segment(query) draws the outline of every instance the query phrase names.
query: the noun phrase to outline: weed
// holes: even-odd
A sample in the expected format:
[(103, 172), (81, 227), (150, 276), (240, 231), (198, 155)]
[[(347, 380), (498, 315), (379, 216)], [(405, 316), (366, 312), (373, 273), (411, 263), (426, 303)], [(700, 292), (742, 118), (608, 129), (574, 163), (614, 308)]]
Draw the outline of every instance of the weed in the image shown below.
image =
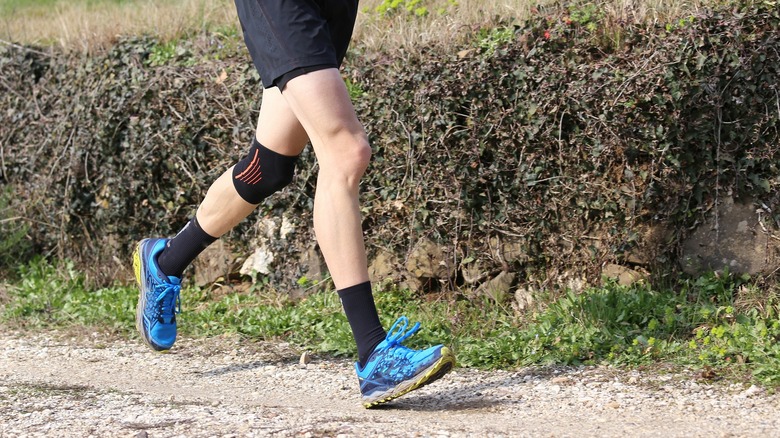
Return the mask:
[(186, 66), (191, 66), (194, 62), (191, 52), (183, 45), (174, 41), (169, 41), (169, 42), (154, 44), (146, 61), (149, 66), (160, 66), (174, 63)]
[(353, 101), (358, 99), (366, 92), (360, 84), (353, 81), (348, 78), (345, 78), (345, 83), (350, 97)]
[(676, 29), (686, 27), (690, 25), (695, 21), (695, 17), (691, 16), (678, 19), (676, 22), (667, 23), (665, 27), (667, 32), (671, 32)]
[(595, 32), (598, 28), (598, 23), (603, 19), (604, 15), (599, 6), (592, 3), (587, 3), (583, 4), (576, 4), (569, 6), (570, 20), (580, 26), (581, 26), (590, 32)]
[[(665, 363), (714, 369), (726, 375), (751, 375), (756, 381), (770, 385), (780, 384), (780, 327), (773, 299), (760, 303), (748, 278), (721, 273), (681, 281), (673, 288), (655, 290), (648, 285), (622, 286), (612, 283), (577, 294), (570, 292), (525, 318), (517, 317), (511, 310), (491, 303), (448, 299), (428, 300), (409, 290), (394, 289), (374, 294), (383, 326), (389, 327), (400, 314), (423, 323), (423, 328), (406, 343), (415, 349), (442, 342), (455, 348), (460, 366), (487, 368), (509, 368), (521, 365), (580, 364), (606, 364), (625, 366)], [(319, 292), (296, 301), (265, 287), (217, 296), (208, 289), (186, 288), (182, 293), (181, 334), (192, 337), (216, 336), (231, 333), (258, 340), (284, 340), (305, 349), (338, 356), (353, 356), (355, 343), (336, 291)], [(57, 328), (91, 326), (125, 334), (132, 334), (136, 289), (121, 285), (89, 291), (82, 275), (69, 263), (54, 264), (38, 259), (19, 270), (21, 281), (10, 287), (10, 300), (0, 311), (0, 321), (19, 327)]]
[(515, 35), (515, 29), (508, 27), (496, 27), (498, 28), (482, 29), (478, 32), (476, 45), (486, 57), (489, 57), (496, 53), (497, 50), (511, 42)]
[(161, 44), (155, 45), (152, 49), (147, 60), (147, 63), (152, 66), (156, 66), (163, 65), (167, 63), (171, 60), (175, 58), (176, 54), (176, 45), (172, 42)]
[(426, 16), (429, 12), (427, 7), (422, 4), (425, 3), (421, 0), (384, 0), (374, 9), (380, 14), (385, 16), (390, 15), (394, 15), (405, 11), (407, 13), (413, 16), (420, 17)]
[(120, 286), (90, 290), (86, 286), (85, 276), (74, 269), (73, 263), (65, 262), (55, 265), (43, 259), (37, 259), (19, 269), (19, 282), (9, 289), (11, 300), (4, 308), (0, 319), (7, 322), (13, 322), (21, 326), (43, 327), (84, 326), (96, 326), (119, 332), (127, 331), (126, 327), (132, 327), (134, 319), (133, 312), (137, 293), (129, 288)]

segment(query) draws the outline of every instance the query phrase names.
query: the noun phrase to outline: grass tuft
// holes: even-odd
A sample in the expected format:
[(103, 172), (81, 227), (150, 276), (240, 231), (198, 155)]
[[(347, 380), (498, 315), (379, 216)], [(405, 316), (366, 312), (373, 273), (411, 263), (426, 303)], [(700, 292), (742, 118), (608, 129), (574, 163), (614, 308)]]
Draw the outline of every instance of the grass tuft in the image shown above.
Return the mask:
[[(536, 365), (606, 364), (629, 367), (658, 364), (699, 367), (719, 375), (743, 378), (769, 385), (780, 384), (780, 326), (776, 293), (764, 294), (767, 300), (760, 300), (758, 287), (747, 277), (713, 274), (683, 281), (668, 290), (656, 290), (644, 284), (628, 287), (611, 283), (576, 294), (570, 292), (530, 315), (517, 315), (510, 307), (450, 298), (431, 300), (406, 290), (393, 290), (374, 294), (384, 327), (388, 328), (400, 314), (423, 323), (422, 329), (406, 342), (413, 349), (440, 343), (452, 346), (461, 366), (491, 369)], [(179, 316), (180, 334), (191, 337), (206, 337), (237, 333), (248, 340), (283, 340), (304, 349), (337, 356), (354, 356), (354, 342), (336, 292), (318, 293), (296, 302), (261, 286), (234, 293), (187, 287), (182, 293), (183, 314)], [(39, 259), (20, 269), (19, 282), (8, 286), (8, 296), (0, 312), (0, 321), (7, 326), (31, 329), (60, 329), (88, 327), (134, 337), (134, 316), (137, 288), (119, 285), (89, 291), (83, 275), (75, 271), (71, 263), (53, 264)]]

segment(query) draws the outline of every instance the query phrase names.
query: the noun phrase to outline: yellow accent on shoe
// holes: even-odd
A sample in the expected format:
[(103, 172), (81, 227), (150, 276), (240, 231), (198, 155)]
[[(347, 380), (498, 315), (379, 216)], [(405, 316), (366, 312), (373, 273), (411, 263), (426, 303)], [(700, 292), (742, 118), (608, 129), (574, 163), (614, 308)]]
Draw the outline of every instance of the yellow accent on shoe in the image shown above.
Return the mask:
[[(155, 263), (144, 259), (146, 250), (155, 251), (154, 247), (147, 248), (147, 245), (158, 245), (167, 239), (144, 239), (138, 243), (132, 255), (133, 270), (139, 287), (139, 293), (138, 302), (136, 308), (136, 328), (140, 334), (144, 343), (157, 352), (167, 352), (173, 343), (166, 347), (151, 338), (151, 332), (144, 324), (148, 322), (144, 314), (147, 309), (147, 300), (150, 299), (149, 294), (156, 292), (155, 288), (156, 284), (149, 285), (150, 269), (149, 263)], [(161, 293), (174, 293), (172, 306), (178, 305), (178, 293), (180, 289), (180, 279), (177, 277), (166, 277), (172, 284), (157, 282), (161, 285), (166, 285), (171, 288)], [(165, 324), (173, 325), (173, 335), (175, 341), (175, 318)], [(171, 310), (176, 313), (180, 312), (174, 307)], [(151, 267), (156, 270), (155, 265)], [(154, 295), (151, 299), (155, 299)]]
[(438, 361), (422, 373), (420, 378), (407, 388), (399, 392), (377, 401), (362, 404), (367, 410), (400, 397), (414, 390), (431, 383), (439, 379), (453, 369), (456, 363), (455, 357), (451, 350), (447, 347), (442, 347), (441, 352), (441, 356)]

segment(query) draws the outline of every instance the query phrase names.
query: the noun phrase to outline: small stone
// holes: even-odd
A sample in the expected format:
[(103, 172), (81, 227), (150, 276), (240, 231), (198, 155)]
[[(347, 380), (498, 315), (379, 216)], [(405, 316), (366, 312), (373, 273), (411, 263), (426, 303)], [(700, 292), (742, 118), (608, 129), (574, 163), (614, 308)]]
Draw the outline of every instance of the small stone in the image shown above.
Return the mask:
[(762, 392), (760, 388), (755, 385), (751, 385), (749, 388), (741, 393), (740, 396), (746, 398), (754, 396)]
[(148, 438), (148, 433), (145, 431), (139, 431), (135, 436), (135, 438)]
[(618, 402), (614, 401), (611, 401), (607, 403), (606, 406), (613, 409), (617, 409), (620, 408), (620, 404)]
[(301, 354), (300, 358), (299, 363), (302, 367), (304, 367), (309, 363), (311, 362), (311, 355), (309, 351), (305, 351)]

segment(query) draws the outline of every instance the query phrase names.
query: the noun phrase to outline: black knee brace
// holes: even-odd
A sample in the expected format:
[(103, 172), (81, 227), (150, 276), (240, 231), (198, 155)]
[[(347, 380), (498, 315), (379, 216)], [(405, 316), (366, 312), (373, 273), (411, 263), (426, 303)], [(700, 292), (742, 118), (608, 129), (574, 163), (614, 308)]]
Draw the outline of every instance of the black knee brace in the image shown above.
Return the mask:
[(252, 204), (259, 204), (264, 199), (289, 184), (293, 179), (297, 157), (292, 157), (279, 154), (265, 147), (254, 139), (250, 150), (246, 157), (237, 163), (232, 173), (234, 185), (238, 193), (243, 199)]

